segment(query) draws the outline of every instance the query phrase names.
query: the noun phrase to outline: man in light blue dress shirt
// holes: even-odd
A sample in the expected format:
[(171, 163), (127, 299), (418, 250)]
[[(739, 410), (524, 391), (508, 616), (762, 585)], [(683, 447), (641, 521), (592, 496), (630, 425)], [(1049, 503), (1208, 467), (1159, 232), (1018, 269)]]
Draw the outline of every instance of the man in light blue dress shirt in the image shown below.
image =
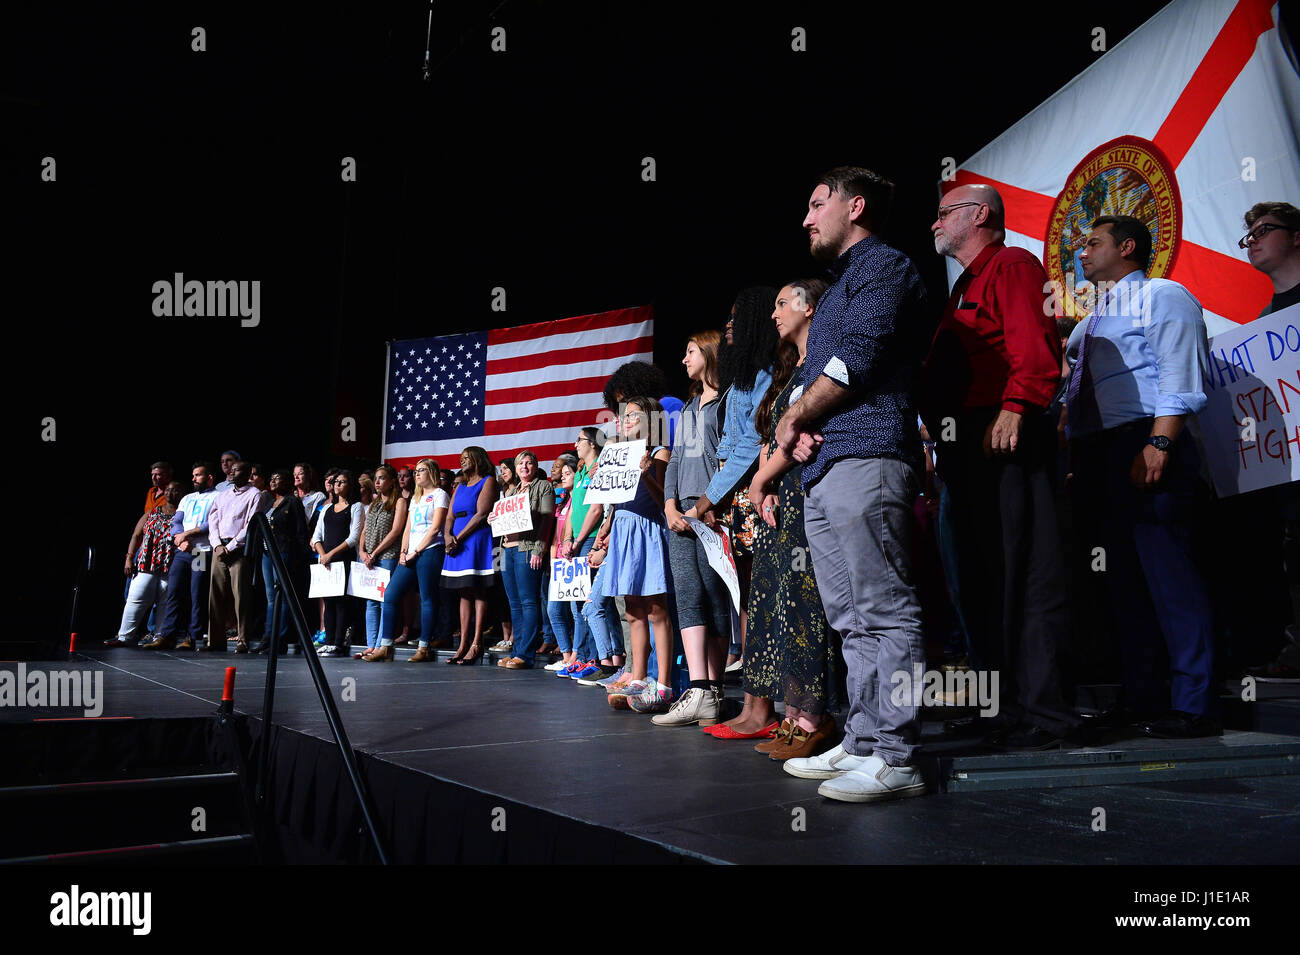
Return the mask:
[[(1123, 657), (1125, 703), (1145, 733), (1165, 739), (1220, 735), (1213, 682), (1213, 620), (1205, 584), (1192, 558), (1191, 545), (1201, 452), (1186, 424), (1207, 405), (1202, 373), (1209, 349), (1200, 305), (1181, 284), (1144, 275), (1151, 255), (1151, 236), (1142, 222), (1129, 216), (1101, 216), (1094, 221), (1081, 256), (1085, 277), (1095, 286), (1097, 306), (1073, 331), (1066, 352), (1073, 365), (1067, 393), (1068, 425), (1072, 456), (1072, 484), (1083, 527), (1093, 535), (1086, 547), (1092, 570), (1103, 573)], [(1167, 696), (1163, 684), (1167, 674), (1170, 685)]]

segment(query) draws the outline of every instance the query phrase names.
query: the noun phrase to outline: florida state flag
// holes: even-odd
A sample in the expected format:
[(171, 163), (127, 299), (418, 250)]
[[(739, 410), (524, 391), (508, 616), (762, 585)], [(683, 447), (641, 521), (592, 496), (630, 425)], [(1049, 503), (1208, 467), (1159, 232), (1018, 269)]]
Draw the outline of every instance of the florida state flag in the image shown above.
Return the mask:
[[(1209, 334), (1255, 318), (1273, 293), (1270, 281), (1251, 267), (1237, 242), (1243, 233), (1242, 214), (1257, 201), (1300, 201), (1300, 76), (1281, 30), (1279, 8), (1268, 0), (1176, 0), (1010, 129), (960, 166), (943, 191), (965, 183), (989, 183), (997, 188), (1006, 202), (1007, 244), (1021, 246), (1041, 256), (1056, 293), (1058, 312), (1077, 318), (1088, 311), (1091, 295), (1077, 262), (1082, 240), (1096, 215), (1130, 214), (1146, 222), (1154, 238), (1150, 275), (1182, 282), (1203, 304)], [(950, 282), (961, 268), (949, 258)]]

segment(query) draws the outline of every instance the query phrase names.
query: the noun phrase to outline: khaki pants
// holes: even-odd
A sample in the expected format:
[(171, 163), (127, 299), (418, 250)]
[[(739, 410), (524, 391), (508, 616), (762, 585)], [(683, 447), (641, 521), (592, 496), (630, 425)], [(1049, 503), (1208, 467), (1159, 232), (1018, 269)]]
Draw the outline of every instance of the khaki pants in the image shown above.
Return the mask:
[(250, 623), (252, 604), (250, 597), (251, 561), (241, 552), (238, 557), (226, 561), (215, 557), (211, 558), (208, 640), (209, 647), (215, 650), (226, 650), (224, 623), (228, 618), (232, 603), (240, 640), (248, 640), (251, 634)]

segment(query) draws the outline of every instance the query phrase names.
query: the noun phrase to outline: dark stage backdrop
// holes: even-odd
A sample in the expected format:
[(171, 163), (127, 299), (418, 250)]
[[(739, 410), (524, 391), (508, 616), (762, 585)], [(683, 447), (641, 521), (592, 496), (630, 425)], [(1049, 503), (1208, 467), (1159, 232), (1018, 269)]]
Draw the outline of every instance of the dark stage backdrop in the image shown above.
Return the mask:
[[(815, 273), (800, 225), (816, 174), (837, 163), (864, 163), (898, 182), (897, 210), (885, 237), (917, 260), (939, 310), (945, 274), (929, 238), (943, 158), (963, 161), (1095, 60), (1094, 27), (1114, 46), (1163, 4), (1137, 1), (1090, 13), (1068, 5), (1038, 5), (1031, 16), (986, 5), (882, 4), (557, 4), (535, 1), (438, 4), (433, 14), (430, 81), (422, 79), (428, 4), (388, 3), (133, 8), (48, 5), (4, 31), (5, 177), (18, 249), (9, 278), (10, 389), (18, 454), (10, 459), (7, 500), (18, 517), (9, 551), (23, 573), (14, 625), (62, 636), (75, 557), (87, 542), (100, 549), (93, 638), (109, 636), (121, 610), (121, 559), (156, 457), (187, 467), (230, 447), (265, 465), (373, 463), (379, 450), (385, 340), (540, 321), (650, 302), (656, 311), (656, 357), (685, 391), (679, 360), (687, 334), (723, 324), (737, 290)], [(257, 327), (231, 317), (155, 317), (153, 284), (188, 279), (261, 283)], [(1141, 76), (1115, 76), (1116, 96), (1141, 95)], [(355, 442), (341, 441), (343, 417), (356, 419)], [(491, 310), (496, 287), (506, 289), (506, 312)], [(44, 157), (54, 158), (55, 181), (41, 181)], [(806, 31), (806, 51), (793, 51), (795, 28)], [(655, 182), (642, 181), (645, 158), (654, 158)], [(355, 161), (355, 182), (342, 181), (347, 158)], [(492, 50), (496, 27), (504, 30), (505, 51)]]

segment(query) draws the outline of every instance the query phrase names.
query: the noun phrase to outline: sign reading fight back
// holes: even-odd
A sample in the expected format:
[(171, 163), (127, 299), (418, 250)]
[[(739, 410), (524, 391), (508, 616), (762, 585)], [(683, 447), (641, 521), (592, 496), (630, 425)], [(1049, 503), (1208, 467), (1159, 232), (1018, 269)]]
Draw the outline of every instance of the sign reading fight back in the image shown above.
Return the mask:
[(533, 527), (528, 493), (521, 493), (498, 499), (488, 518), (494, 537), (530, 531)]

